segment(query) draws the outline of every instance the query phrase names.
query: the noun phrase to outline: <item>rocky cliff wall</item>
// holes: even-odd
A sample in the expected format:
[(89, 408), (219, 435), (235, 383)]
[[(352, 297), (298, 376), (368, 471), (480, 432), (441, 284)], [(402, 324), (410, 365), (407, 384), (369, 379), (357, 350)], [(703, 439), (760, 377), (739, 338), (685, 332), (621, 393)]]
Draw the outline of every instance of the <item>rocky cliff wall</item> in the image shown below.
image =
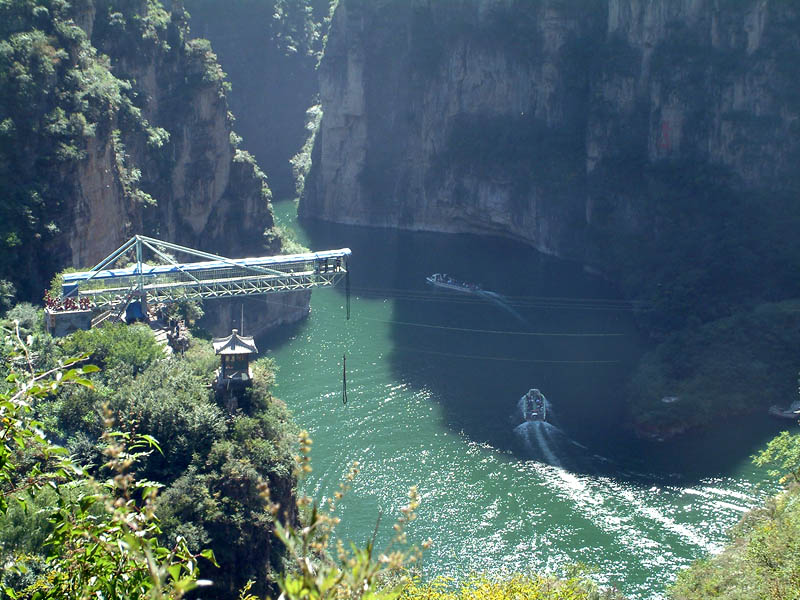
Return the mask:
[(242, 146), (252, 153), (269, 176), (270, 187), (276, 198), (296, 198), (290, 159), (299, 150), (305, 136), (305, 112), (317, 90), (316, 65), (319, 57), (324, 21), (330, 10), (328, 0), (267, 0), (257, 3), (247, 0), (227, 0), (223, 6), (216, 0), (186, 0), (186, 7), (191, 15), (192, 31), (211, 41), (221, 64), (232, 84), (232, 89), (227, 96), (237, 119), (236, 130), (243, 136)]
[[(760, 410), (784, 397), (763, 382), (793, 383), (796, 369), (785, 365), (788, 345), (769, 332), (790, 331), (777, 312), (752, 308), (800, 296), (795, 266), (799, 262), (800, 192), (800, 85), (795, 66), (800, 60), (800, 4), (769, 0), (339, 0), (320, 71), (321, 118), (300, 208), (303, 217), (359, 224), (427, 230), (490, 233), (517, 239), (548, 253), (579, 260), (617, 281), (625, 295), (640, 302), (637, 321), (658, 347), (639, 366), (624, 392), (636, 428), (661, 437), (739, 411)], [(729, 400), (738, 389), (751, 401), (735, 408)], [(678, 410), (666, 410), (662, 397), (681, 396)], [(692, 352), (712, 348), (702, 359)], [(760, 347), (747, 340), (765, 339)]]
[(341, 0), (335, 14), (319, 76), (323, 116), (300, 209), (303, 217), (416, 229), (486, 232), (522, 239), (545, 252), (587, 260), (605, 268), (614, 257), (599, 257), (593, 234), (657, 235), (660, 226), (652, 200), (672, 177), (723, 181), (729, 188), (789, 196), (798, 189), (800, 86), (792, 70), (800, 55), (800, 8), (787, 2), (699, 0), (524, 1), (520, 0), (385, 1)]

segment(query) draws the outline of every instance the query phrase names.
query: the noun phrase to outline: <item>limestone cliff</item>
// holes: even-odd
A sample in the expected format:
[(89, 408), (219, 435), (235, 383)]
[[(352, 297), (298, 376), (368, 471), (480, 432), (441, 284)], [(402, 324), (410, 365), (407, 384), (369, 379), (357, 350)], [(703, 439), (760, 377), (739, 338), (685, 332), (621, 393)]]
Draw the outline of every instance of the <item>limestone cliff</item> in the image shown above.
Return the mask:
[(335, 13), (320, 72), (320, 91), (323, 114), (300, 212), (304, 217), (417, 229), (487, 232), (521, 239), (546, 252), (586, 260), (604, 268), (614, 265), (614, 256), (600, 256), (593, 234), (652, 235), (659, 231), (658, 217), (651, 207), (655, 180), (662, 183), (679, 170), (691, 179), (717, 178), (733, 188), (782, 195), (798, 190), (800, 86), (793, 70), (800, 55), (800, 8), (789, 2), (698, 0), (525, 1), (521, 0), (386, 0), (379, 2), (341, 0)]
[(266, 0), (256, 3), (249, 0), (226, 0), (223, 8), (218, 0), (186, 0), (185, 5), (191, 16), (192, 31), (211, 41), (221, 64), (232, 83), (232, 90), (227, 96), (237, 119), (236, 126), (243, 139), (242, 146), (252, 153), (269, 176), (270, 187), (276, 198), (295, 198), (295, 190), (290, 160), (298, 150), (305, 135), (304, 125), (305, 111), (317, 90), (316, 64), (321, 50), (321, 35), (329, 9), (329, 0)]

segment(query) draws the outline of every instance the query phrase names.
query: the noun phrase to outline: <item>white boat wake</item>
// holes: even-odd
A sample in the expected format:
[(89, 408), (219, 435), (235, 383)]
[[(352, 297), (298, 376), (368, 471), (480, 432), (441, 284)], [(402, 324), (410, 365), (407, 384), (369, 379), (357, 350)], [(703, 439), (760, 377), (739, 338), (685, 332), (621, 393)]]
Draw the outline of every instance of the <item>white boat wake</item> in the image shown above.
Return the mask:
[(556, 429), (548, 423), (540, 421), (522, 423), (517, 429), (524, 439), (528, 448), (533, 451), (538, 450), (546, 463), (563, 469), (563, 466), (550, 444), (547, 433), (548, 428)]
[(596, 470), (599, 464), (610, 462), (606, 458), (596, 455), (589, 455), (587, 447), (574, 440), (561, 429), (549, 422), (553, 414), (550, 401), (545, 398), (546, 410), (548, 421), (525, 420), (525, 395), (519, 399), (512, 421), (524, 421), (515, 426), (513, 430), (518, 444), (518, 448), (526, 458), (564, 469), (588, 469), (592, 471)]
[(529, 325), (529, 322), (505, 300), (503, 296), (494, 292), (486, 290), (481, 290), (474, 292), (477, 294), (491, 301), (506, 311), (519, 321), (527, 326)]
[(522, 422), (514, 428), (514, 432), (522, 447), (525, 454), (531, 459), (561, 468), (569, 468), (563, 461), (573, 462), (568, 459), (575, 453), (567, 451), (572, 444), (572, 440), (559, 428), (547, 422), (541, 421)]

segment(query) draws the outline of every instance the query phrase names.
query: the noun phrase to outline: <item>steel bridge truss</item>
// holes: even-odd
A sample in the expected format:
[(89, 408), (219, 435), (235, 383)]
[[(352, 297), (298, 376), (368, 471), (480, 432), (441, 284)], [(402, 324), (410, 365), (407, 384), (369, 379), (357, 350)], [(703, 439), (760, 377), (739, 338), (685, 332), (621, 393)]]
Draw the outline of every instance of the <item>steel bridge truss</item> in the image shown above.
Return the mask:
[[(143, 236), (136, 235), (89, 271), (64, 274), (61, 296), (79, 301), (84, 298), (90, 301), (93, 309), (106, 310), (116, 309), (138, 299), (159, 303), (268, 294), (334, 286), (342, 280), (348, 278), (348, 259), (351, 253), (348, 248), (281, 256), (231, 259)], [(108, 269), (110, 265), (124, 257), (130, 251), (135, 251), (137, 261), (134, 265), (119, 269)], [(143, 249), (150, 249), (164, 264), (148, 265), (142, 261)], [(190, 263), (178, 263), (168, 252), (188, 254), (204, 260)]]

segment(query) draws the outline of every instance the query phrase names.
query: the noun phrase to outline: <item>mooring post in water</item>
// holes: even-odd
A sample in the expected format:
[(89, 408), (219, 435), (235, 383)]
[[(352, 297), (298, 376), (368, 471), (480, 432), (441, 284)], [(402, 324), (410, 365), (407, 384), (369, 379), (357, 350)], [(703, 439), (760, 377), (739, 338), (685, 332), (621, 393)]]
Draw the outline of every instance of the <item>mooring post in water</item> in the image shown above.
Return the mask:
[(345, 257), (344, 263), (345, 265), (345, 280), (346, 302), (346, 320), (350, 320), (350, 277), (349, 262), (346, 255)]
[(347, 404), (347, 393), (346, 370), (346, 354), (343, 354), (343, 379), (342, 398), (343, 406)]

